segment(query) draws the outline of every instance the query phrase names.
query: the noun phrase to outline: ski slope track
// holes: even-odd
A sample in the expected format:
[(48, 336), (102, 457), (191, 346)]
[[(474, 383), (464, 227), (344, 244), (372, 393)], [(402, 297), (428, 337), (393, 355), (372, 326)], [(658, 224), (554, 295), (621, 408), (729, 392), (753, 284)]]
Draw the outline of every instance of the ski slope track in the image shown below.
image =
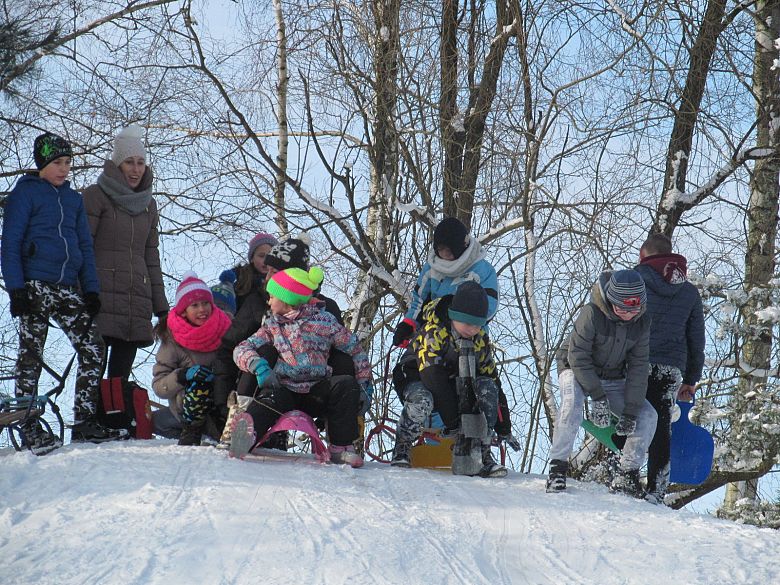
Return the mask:
[(503, 584), (767, 584), (780, 583), (780, 533), (657, 506), (611, 494), (602, 486), (571, 481), (566, 494), (546, 494), (543, 477), (513, 473), (502, 479), (455, 477), (445, 472), (399, 469), (372, 462), (361, 469), (283, 459), (284, 455), (237, 461), (210, 447), (179, 447), (170, 441), (138, 442), (69, 446), (39, 459), (27, 453), (0, 454), (0, 563), (3, 583), (20, 585), (157, 584), (241, 585), (438, 584), (498, 585)]

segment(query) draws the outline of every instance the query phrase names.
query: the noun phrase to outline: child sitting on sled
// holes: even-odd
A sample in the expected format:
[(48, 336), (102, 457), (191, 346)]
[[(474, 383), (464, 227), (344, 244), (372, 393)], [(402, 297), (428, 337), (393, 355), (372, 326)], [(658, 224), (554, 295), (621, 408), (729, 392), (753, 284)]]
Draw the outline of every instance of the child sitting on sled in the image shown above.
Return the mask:
[[(338, 322), (335, 316), (324, 310), (324, 302), (311, 298), (325, 276), (320, 268), (313, 267), (307, 271), (295, 267), (275, 273), (266, 285), (272, 315), (256, 333), (237, 345), (233, 354), (236, 365), (243, 371), (253, 373), (258, 381), (257, 395), (246, 411), (251, 417), (255, 436), (262, 437), (284, 412), (300, 410), (314, 417), (323, 417), (327, 420), (331, 462), (361, 467), (364, 460), (356, 453), (352, 444), (359, 432), (357, 415), (370, 400), (372, 392), (370, 363), (357, 338)], [(356, 375), (333, 375), (328, 362), (332, 346), (351, 356), (354, 362)], [(244, 445), (246, 432), (243, 437), (236, 427), (231, 438), (231, 455), (241, 456), (254, 447), (255, 437)]]
[(611, 483), (611, 491), (624, 493), (640, 498), (644, 495), (638, 474), (656, 427), (657, 414), (645, 397), (647, 388), (650, 320), (645, 314), (647, 297), (643, 280), (635, 270), (619, 270), (614, 272), (604, 271), (592, 288), (590, 302), (580, 310), (569, 338), (561, 347), (557, 355), (561, 403), (553, 434), (553, 441), (550, 451), (550, 468), (546, 486), (548, 492), (565, 491), (569, 457), (582, 420), (586, 395), (590, 400), (589, 419), (599, 428), (610, 426), (613, 412), (619, 419), (614, 429), (617, 435), (626, 437), (617, 474)]
[(392, 465), (408, 467), (410, 463), (409, 450), (420, 435), (424, 423), (434, 408), (440, 413), (446, 430), (457, 436), (453, 454), (452, 474), (503, 477), (507, 472), (506, 468), (495, 462), (490, 447), (498, 413), (498, 400), (499, 388), (491, 344), (484, 328), (488, 315), (488, 296), (483, 287), (471, 280), (459, 285), (454, 295), (447, 295), (427, 304), (423, 311), (423, 325), (418, 335), (412, 339), (412, 347), (417, 358), (420, 380), (410, 382), (405, 392), (404, 406), (397, 430)]
[(187, 272), (177, 290), (175, 305), (165, 322), (159, 322), (156, 333), (161, 342), (153, 369), (152, 387), (156, 395), (169, 401), (170, 409), (155, 417), (156, 432), (172, 437), (181, 426), (179, 445), (200, 445), (203, 433), (218, 439), (220, 429), (208, 429), (207, 424), (213, 416), (213, 363), (222, 337), (231, 325), (230, 317), (215, 305), (211, 289), (193, 272)]

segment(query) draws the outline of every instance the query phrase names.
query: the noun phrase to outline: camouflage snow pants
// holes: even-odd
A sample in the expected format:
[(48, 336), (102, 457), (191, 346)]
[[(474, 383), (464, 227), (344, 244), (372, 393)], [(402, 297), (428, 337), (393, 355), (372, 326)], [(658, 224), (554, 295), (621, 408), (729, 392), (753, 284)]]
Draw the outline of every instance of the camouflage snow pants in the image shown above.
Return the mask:
[(49, 327), (49, 318), (53, 319), (67, 336), (77, 354), (78, 365), (74, 397), (74, 423), (83, 422), (96, 414), (102, 365), (105, 347), (96, 325), (84, 309), (84, 302), (74, 288), (35, 280), (26, 282), (26, 288), (29, 295), (31, 311), (20, 318), (20, 345), (16, 368), (16, 396), (31, 395), (36, 391), (42, 369), (42, 358)]

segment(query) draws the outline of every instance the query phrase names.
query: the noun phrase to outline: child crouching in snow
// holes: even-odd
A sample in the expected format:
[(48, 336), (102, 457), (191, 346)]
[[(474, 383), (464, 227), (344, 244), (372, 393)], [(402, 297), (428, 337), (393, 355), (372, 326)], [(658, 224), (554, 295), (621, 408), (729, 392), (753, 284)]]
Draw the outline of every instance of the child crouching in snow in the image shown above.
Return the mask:
[[(313, 267), (308, 272), (298, 268), (291, 268), (275, 273), (266, 285), (272, 315), (256, 333), (236, 346), (233, 355), (236, 365), (243, 371), (255, 374), (258, 384), (258, 394), (246, 410), (252, 419), (256, 437), (262, 437), (283, 413), (292, 410), (301, 410), (314, 417), (323, 417), (327, 420), (331, 459), (335, 463), (347, 463), (354, 467), (362, 467), (363, 461), (351, 445), (359, 434), (357, 415), (370, 400), (372, 392), (370, 364), (356, 337), (340, 324), (332, 314), (324, 310), (324, 303), (311, 297), (324, 278), (321, 268)], [(332, 346), (350, 355), (354, 361), (356, 375), (333, 375), (328, 362)], [(237, 444), (246, 442), (246, 437), (237, 432), (232, 437), (231, 454), (241, 456), (254, 446), (254, 439), (239, 448)]]
[(557, 355), (561, 404), (553, 435), (553, 443), (550, 450), (550, 469), (546, 487), (548, 492), (565, 491), (569, 457), (583, 417), (583, 409), (586, 396), (590, 398), (589, 418), (596, 426), (604, 428), (610, 425), (612, 413), (620, 417), (614, 429), (617, 435), (626, 437), (617, 474), (611, 485), (611, 491), (625, 493), (640, 498), (644, 496), (639, 476), (639, 471), (655, 431), (657, 415), (650, 403), (645, 399), (649, 367), (650, 318), (645, 315), (647, 296), (643, 280), (635, 270), (621, 270), (613, 272), (603, 272), (592, 288), (590, 302), (580, 310), (569, 338), (561, 347)]
[(392, 466), (410, 467), (410, 448), (421, 434), (423, 425), (434, 408), (440, 413), (446, 429), (458, 433), (453, 452), (452, 473), (459, 475), (478, 475), (484, 477), (504, 477), (508, 470), (494, 460), (491, 450), (492, 434), (497, 420), (499, 404), (499, 389), (495, 364), (492, 357), (492, 347), (485, 329), (488, 315), (488, 296), (483, 287), (471, 280), (459, 285), (454, 295), (446, 295), (427, 304), (423, 310), (423, 325), (418, 335), (412, 339), (412, 347), (416, 355), (420, 380), (409, 383), (405, 391), (403, 411), (397, 429)]
[[(176, 428), (182, 423), (182, 430), (178, 445), (200, 445), (202, 435), (206, 429), (207, 418), (213, 409), (212, 389), (214, 376), (211, 368), (222, 337), (231, 324), (230, 318), (221, 310), (215, 306), (211, 289), (193, 272), (187, 272), (177, 290), (175, 306), (168, 316), (167, 325), (158, 329), (157, 334), (162, 343), (157, 353), (153, 373), (152, 387), (156, 395), (169, 401), (170, 411), (169, 422), (163, 426)], [(213, 433), (218, 440), (220, 429), (215, 428)], [(156, 427), (161, 422), (155, 417)]]

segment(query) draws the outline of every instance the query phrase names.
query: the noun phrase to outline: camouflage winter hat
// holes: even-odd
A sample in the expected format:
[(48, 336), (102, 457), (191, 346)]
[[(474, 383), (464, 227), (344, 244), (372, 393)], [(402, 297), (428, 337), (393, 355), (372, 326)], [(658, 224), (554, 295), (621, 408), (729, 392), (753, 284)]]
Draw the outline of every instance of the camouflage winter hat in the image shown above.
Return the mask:
[(34, 158), (37, 169), (41, 170), (51, 162), (56, 159), (62, 157), (72, 157), (72, 148), (69, 142), (61, 136), (47, 132), (37, 137), (34, 142)]

